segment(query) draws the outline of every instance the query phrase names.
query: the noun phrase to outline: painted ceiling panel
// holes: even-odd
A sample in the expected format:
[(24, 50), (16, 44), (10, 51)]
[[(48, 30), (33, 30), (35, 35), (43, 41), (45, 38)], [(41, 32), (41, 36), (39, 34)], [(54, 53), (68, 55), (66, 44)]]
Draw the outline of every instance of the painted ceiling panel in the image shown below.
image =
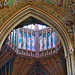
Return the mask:
[[(7, 0), (6, 2), (2, 2), (4, 3), (10, 7), (18, 3), (22, 3), (21, 2), (23, 3), (24, 2), (43, 2), (53, 6), (58, 6), (62, 8), (63, 8), (63, 0)], [(0, 2), (1, 2), (1, 1), (0, 0)]]

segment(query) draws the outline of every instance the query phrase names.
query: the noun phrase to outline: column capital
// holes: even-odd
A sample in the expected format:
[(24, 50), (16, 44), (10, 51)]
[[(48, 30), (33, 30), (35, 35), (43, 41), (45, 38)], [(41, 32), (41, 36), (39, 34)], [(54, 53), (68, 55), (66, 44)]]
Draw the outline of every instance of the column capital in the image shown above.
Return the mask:
[(65, 59), (69, 58), (67, 57), (69, 56), (65, 56)]
[(70, 55), (73, 55), (74, 53), (74, 49), (71, 49), (70, 51)]

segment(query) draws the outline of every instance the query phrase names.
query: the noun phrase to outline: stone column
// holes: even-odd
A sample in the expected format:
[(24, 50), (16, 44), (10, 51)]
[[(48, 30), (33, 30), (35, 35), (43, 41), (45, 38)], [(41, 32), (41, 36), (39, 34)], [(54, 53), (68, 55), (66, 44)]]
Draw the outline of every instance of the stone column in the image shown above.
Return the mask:
[(66, 58), (66, 63), (67, 71), (67, 75), (73, 75), (72, 72), (72, 67), (71, 60), (71, 56), (69, 54)]
[(71, 60), (72, 66), (72, 74), (75, 75), (75, 51), (71, 56)]
[(74, 51), (75, 49), (75, 23), (73, 27), (74, 37)]
[(71, 56), (72, 68), (72, 74), (75, 75), (75, 23), (73, 27), (74, 39), (74, 51), (72, 55)]

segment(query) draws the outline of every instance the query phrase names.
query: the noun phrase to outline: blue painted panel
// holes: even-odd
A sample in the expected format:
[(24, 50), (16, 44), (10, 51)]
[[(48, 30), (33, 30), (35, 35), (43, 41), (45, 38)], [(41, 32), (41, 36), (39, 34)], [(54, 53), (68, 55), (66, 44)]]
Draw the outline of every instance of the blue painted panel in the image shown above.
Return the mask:
[(52, 46), (54, 49), (55, 45), (55, 32), (53, 30), (52, 35)]
[(47, 48), (47, 45), (46, 34), (43, 35), (44, 43), (44, 50), (48, 49)]
[(27, 35), (25, 32), (23, 35), (23, 49), (26, 49), (26, 45)]
[(18, 48), (22, 48), (22, 32), (19, 32), (19, 41)]
[(48, 32), (48, 49), (52, 48), (51, 47), (51, 34), (52, 33)]
[(41, 51), (43, 46), (42, 39), (42, 35), (39, 35), (39, 50)]
[(32, 51), (35, 51), (35, 35), (32, 35)]
[(28, 50), (30, 50), (31, 46), (31, 36), (32, 35), (28, 34)]

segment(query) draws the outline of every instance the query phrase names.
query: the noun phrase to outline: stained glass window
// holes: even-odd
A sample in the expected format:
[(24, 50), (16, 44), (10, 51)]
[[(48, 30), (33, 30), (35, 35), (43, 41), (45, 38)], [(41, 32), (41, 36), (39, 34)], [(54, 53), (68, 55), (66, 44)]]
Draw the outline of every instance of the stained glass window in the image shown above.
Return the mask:
[(42, 35), (40, 35), (39, 38), (39, 50), (41, 51), (43, 46), (42, 39)]
[(47, 45), (46, 34), (43, 35), (44, 43), (44, 50), (47, 49)]
[(42, 25), (38, 25), (38, 29), (42, 29)]
[(48, 49), (51, 48), (51, 34), (52, 33), (48, 32)]
[(8, 44), (10, 44), (10, 34), (8, 37)]
[(28, 28), (28, 26), (24, 26), (23, 28)]
[(32, 25), (28, 25), (28, 28), (31, 29), (32, 27)]
[(15, 29), (14, 31), (14, 45), (15, 43)]
[(46, 28), (46, 26), (43, 26), (43, 28)]
[(18, 37), (19, 35), (18, 39), (19, 37), (19, 42), (18, 47), (21, 48), (22, 48), (22, 32), (19, 32), (19, 33)]
[(14, 43), (13, 40), (13, 32), (11, 32), (11, 42)]
[(52, 35), (52, 46), (54, 49), (55, 45), (55, 32), (53, 30)]
[(35, 51), (35, 35), (32, 35), (32, 51)]
[[(30, 25), (25, 26), (27, 25), (23, 26), (23, 28), (33, 29), (36, 29), (37, 28), (35, 23), (35, 26), (34, 24), (28, 24)], [(47, 27), (48, 26), (44, 25), (37, 24), (38, 25), (38, 29), (42, 29), (47, 28)]]
[(10, 36), (9, 34), (8, 40), (10, 40)]
[[(47, 25), (34, 24), (36, 25), (31, 24), (29, 25), (22, 26), (24, 27), (22, 29), (21, 27), (13, 30), (10, 34), (8, 38), (10, 41), (8, 41), (9, 45), (15, 49), (15, 51), (19, 53), (20, 54), (26, 54), (27, 56), (27, 53), (30, 57), (30, 55), (35, 56), (36, 53), (36, 56), (40, 55), (38, 56), (47, 55), (46, 53), (50, 54), (56, 52), (58, 49), (59, 51), (60, 45), (60, 40), (58, 36), (55, 32), (56, 31), (54, 31), (49, 27), (45, 26)], [(14, 45), (11, 44), (14, 43)]]
[(32, 29), (35, 29), (35, 27), (32, 23)]
[(30, 50), (31, 46), (31, 36), (32, 35), (28, 34), (28, 50)]
[(27, 37), (26, 39), (27, 36), (25, 32), (23, 35), (23, 49), (26, 49), (26, 43)]

